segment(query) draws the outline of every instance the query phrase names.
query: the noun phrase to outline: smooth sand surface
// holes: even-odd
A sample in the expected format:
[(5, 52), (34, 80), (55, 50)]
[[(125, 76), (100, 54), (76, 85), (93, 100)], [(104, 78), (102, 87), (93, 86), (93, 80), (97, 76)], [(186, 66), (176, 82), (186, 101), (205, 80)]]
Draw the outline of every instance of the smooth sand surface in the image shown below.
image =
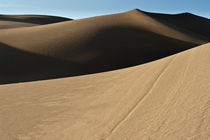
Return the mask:
[[(204, 18), (187, 13), (174, 15), (148, 13), (136, 9), (127, 12), (116, 14), (62, 22), (36, 26), (16, 28), (19, 23), (14, 23), (15, 28), (5, 29), (0, 29), (0, 140), (151, 140), (206, 140), (210, 139), (210, 46), (209, 19)], [(22, 22), (28, 25), (29, 22)]]
[(210, 68), (210, 43), (166, 58), (142, 65), (125, 69), (97, 74), (68, 78), (53, 80), (4, 85), (0, 85), (0, 133), (1, 139), (6, 140), (20, 139), (21, 140), (102, 140), (100, 139), (117, 140), (162, 139), (200, 139), (205, 140), (210, 139), (210, 78), (209, 74)]
[[(182, 51), (209, 42), (210, 38), (178, 26), (174, 22), (173, 26), (169, 26), (166, 21), (161, 22), (144, 12), (137, 10), (132, 10), (123, 13), (89, 18), (56, 23), (32, 27), (1, 30), (0, 35), (0, 65), (5, 65), (0, 70), (0, 84), (39, 80), (57, 78), (69, 76), (75, 76), (124, 68), (141, 64), (156, 60)], [(197, 24), (198, 28), (201, 24)]]
[(49, 24), (54, 23), (66, 21), (71, 20), (71, 19), (60, 17), (53, 16), (37, 15), (0, 15), (0, 29), (19, 28), (17, 27), (29, 27), (33, 26)]

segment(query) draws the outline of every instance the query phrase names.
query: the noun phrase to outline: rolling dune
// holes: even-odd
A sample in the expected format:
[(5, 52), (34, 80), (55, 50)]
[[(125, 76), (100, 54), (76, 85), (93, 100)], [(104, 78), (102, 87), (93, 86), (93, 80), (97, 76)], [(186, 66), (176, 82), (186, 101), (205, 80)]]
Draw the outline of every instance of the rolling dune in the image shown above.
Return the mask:
[(123, 140), (127, 139), (131, 140), (164, 139), (209, 139), (210, 126), (210, 93), (210, 78), (209, 74), (210, 68), (210, 43), (166, 58), (149, 63), (129, 68), (109, 72), (61, 79), (23, 83), (19, 84), (3, 85), (0, 86), (0, 96), (1, 100), (0, 105), (0, 133), (1, 139), (8, 140), (18, 139), (23, 140), (27, 139), (46, 140), (99, 140), (103, 139), (110, 140)]
[(208, 42), (209, 38), (181, 28), (181, 27), (175, 29), (173, 26), (168, 26), (165, 22), (161, 22), (136, 9), (123, 13), (96, 17), (57, 23), (25, 28), (20, 28), (1, 30), (0, 35), (0, 53), (2, 53), (0, 61), (0, 65), (7, 64), (0, 70), (1, 84), (8, 83), (55, 78), (69, 76), (75, 76), (107, 71), (141, 64), (162, 58), (179, 52)]
[(188, 13), (174, 15), (151, 13), (136, 9), (122, 13), (75, 20), (50, 16), (0, 16), (0, 133), (0, 140), (149, 140), (175, 140), (179, 139), (204, 140), (210, 139), (210, 49), (210, 24), (208, 19)]
[(209, 31), (210, 20), (206, 18), (191, 14), (192, 13), (184, 13), (173, 15), (162, 14), (152, 13), (144, 12), (148, 15), (155, 19), (160, 21), (161, 22), (167, 23), (169, 26), (180, 27), (191, 32), (195, 33), (195, 34), (204, 36), (210, 38), (210, 29)]
[(36, 15), (0, 15), (0, 29), (5, 29), (21, 27), (29, 27), (38, 25), (42, 25), (54, 23), (66, 21), (71, 20), (71, 19), (60, 17), (52, 16)]

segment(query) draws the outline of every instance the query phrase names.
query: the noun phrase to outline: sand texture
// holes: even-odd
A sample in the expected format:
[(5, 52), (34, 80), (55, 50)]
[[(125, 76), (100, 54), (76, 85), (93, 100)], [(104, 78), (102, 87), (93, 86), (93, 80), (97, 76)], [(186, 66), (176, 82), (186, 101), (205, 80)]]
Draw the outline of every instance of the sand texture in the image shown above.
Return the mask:
[[(36, 26), (5, 29), (0, 29), (0, 140), (151, 140), (210, 140), (210, 42), (210, 23), (208, 19), (187, 13), (173, 15), (148, 13), (136, 9), (126, 12), (117, 14), (67, 21)], [(193, 21), (191, 25), (189, 20)]]

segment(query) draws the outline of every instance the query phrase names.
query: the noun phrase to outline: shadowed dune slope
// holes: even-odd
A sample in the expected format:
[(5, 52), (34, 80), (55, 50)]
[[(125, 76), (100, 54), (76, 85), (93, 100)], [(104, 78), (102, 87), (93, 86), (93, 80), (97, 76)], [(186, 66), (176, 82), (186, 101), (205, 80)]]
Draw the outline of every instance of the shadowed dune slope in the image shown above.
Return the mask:
[(0, 15), (0, 29), (5, 29), (21, 27), (27, 27), (39, 25), (43, 25), (48, 24), (60, 22), (71, 20), (71, 19), (66, 18), (62, 17), (51, 16), (39, 15)]
[(190, 13), (184, 13), (173, 15), (161, 14), (145, 12), (144, 13), (161, 22), (168, 24), (168, 26), (174, 26), (174, 28), (179, 28), (179, 27), (189, 31), (198, 35), (204, 36), (210, 38), (210, 19), (209, 19), (195, 15), (194, 15)]
[(210, 44), (206, 44), (162, 59), (149, 63), (129, 68), (109, 72), (61, 79), (5, 85), (0, 85), (0, 133), (1, 139), (8, 140), (14, 139), (61, 140), (99, 140), (103, 139), (108, 140), (144, 140), (153, 139), (157, 140), (182, 139), (209, 139), (210, 125), (210, 77), (209, 73), (210, 69)]
[(141, 64), (162, 58), (196, 46), (208, 42), (209, 38), (192, 33), (181, 28), (175, 29), (157, 20), (138, 10), (132, 10), (123, 13), (76, 20), (25, 28), (18, 28), (3, 30), (0, 33), (0, 64), (4, 66), (0, 70), (0, 84), (8, 83), (55, 78), (67, 76), (73, 76), (113, 70)]

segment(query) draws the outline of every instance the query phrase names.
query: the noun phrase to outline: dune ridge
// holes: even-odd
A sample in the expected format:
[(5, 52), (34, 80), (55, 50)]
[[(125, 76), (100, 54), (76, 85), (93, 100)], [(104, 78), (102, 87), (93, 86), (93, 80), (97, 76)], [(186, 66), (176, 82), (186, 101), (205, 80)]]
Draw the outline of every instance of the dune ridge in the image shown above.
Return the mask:
[(0, 64), (4, 64), (7, 63), (4, 68), (0, 70), (0, 76), (3, 77), (0, 83), (9, 83), (56, 78), (68, 76), (75, 76), (100, 72), (118, 69), (141, 64), (156, 60), (182, 51), (209, 42), (209, 37), (193, 33), (181, 28), (175, 28), (166, 24), (165, 22), (161, 22), (139, 10), (132, 10), (123, 13), (76, 20), (25, 28), (18, 28), (3, 30), (0, 31), (1, 52), (5, 54), (1, 56)]
[(202, 17), (189, 13), (185, 12), (187, 13), (174, 14), (176, 15), (162, 14), (154, 13), (144, 12), (157, 20), (165, 22), (173, 26), (174, 25), (175, 25), (184, 29), (192, 32), (196, 34), (201, 34), (199, 35), (205, 36), (209, 38), (210, 38), (210, 32), (209, 27), (210, 23), (210, 19)]
[(62, 22), (70, 20), (72, 20), (67, 18), (61, 17), (52, 16), (40, 15), (0, 15), (0, 29), (19, 28), (17, 27), (29, 27), (39, 25), (51, 24), (53, 23)]

